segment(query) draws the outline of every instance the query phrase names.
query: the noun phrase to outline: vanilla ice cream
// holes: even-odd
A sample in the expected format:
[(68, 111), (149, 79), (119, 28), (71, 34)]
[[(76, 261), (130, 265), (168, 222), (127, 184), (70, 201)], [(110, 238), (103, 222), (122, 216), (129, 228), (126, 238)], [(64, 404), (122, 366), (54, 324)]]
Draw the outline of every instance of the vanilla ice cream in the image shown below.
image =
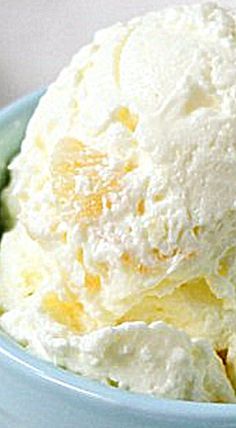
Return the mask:
[(93, 43), (81, 49), (42, 98), (28, 126), (21, 152), (10, 165), (12, 181), (2, 196), (14, 220), (14, 227), (3, 235), (0, 256), (0, 300), (3, 310), (0, 323), (7, 332), (33, 352), (73, 371), (131, 390), (160, 396), (199, 401), (235, 402), (236, 368), (236, 87), (236, 14), (211, 3), (185, 6), (154, 12), (96, 33)]

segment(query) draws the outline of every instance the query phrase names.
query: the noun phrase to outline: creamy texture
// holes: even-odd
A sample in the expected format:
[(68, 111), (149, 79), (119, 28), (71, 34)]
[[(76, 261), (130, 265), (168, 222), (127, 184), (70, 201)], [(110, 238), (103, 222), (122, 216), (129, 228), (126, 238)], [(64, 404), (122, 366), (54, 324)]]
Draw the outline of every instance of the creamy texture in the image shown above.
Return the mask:
[(160, 321), (149, 325), (141, 322), (124, 323), (116, 327), (106, 327), (86, 335), (80, 336), (63, 331), (63, 327), (54, 325), (45, 317), (40, 316), (31, 309), (27, 308), (27, 316), (32, 321), (25, 323), (20, 312), (15, 311), (14, 317), (8, 312), (3, 319), (3, 327), (9, 329), (19, 341), (28, 339), (29, 349), (46, 359), (82, 375), (103, 381), (110, 385), (141, 393), (148, 393), (154, 396), (197, 401), (236, 402), (235, 393), (226, 375), (223, 363), (206, 341), (199, 339), (191, 339), (184, 333)]
[[(108, 344), (116, 338), (134, 334), (133, 363), (138, 361), (142, 343), (151, 335), (159, 350), (159, 331), (147, 325), (158, 320), (164, 321), (167, 335), (173, 336), (170, 324), (176, 329), (176, 339), (187, 354), (188, 368), (180, 386), (180, 378), (174, 374), (175, 359), (180, 373), (184, 372), (184, 360), (165, 346), (160, 360), (151, 349), (151, 356), (156, 372), (155, 385), (150, 386), (150, 369), (142, 361), (142, 369), (145, 374), (144, 386), (138, 386), (137, 372), (131, 373), (119, 367), (115, 374), (122, 387), (126, 375), (129, 389), (192, 400), (234, 401), (229, 393), (217, 398), (213, 385), (210, 393), (206, 392), (202, 373), (196, 393), (187, 373), (192, 371), (192, 380), (200, 376), (200, 363), (192, 354), (194, 347), (204, 349), (203, 367), (215, 367), (220, 384), (229, 389), (227, 377), (214, 352), (232, 349), (236, 323), (236, 69), (236, 29), (234, 13), (213, 4), (204, 4), (154, 12), (96, 33), (92, 44), (82, 49), (46, 92), (29, 124), (21, 152), (11, 165), (12, 181), (4, 196), (16, 222), (15, 228), (3, 237), (1, 249), (0, 298), (5, 311), (0, 321), (8, 332), (37, 353), (57, 362), (59, 349), (37, 337), (44, 334), (44, 320), (55, 329), (58, 340), (70, 334), (79, 340), (79, 355), (83, 355), (83, 343), (97, 337), (93, 355), (104, 332)], [(105, 379), (119, 358), (119, 347), (113, 361), (104, 359), (103, 368), (85, 364), (83, 359), (64, 360), (63, 366), (93, 377)], [(160, 380), (167, 370), (170, 366), (169, 376), (174, 387), (163, 391)], [(37, 315), (34, 328), (27, 327), (32, 311)], [(194, 341), (196, 337), (205, 338), (208, 342)], [(159, 366), (161, 359), (166, 359), (166, 367)], [(70, 354), (71, 341), (65, 343)], [(183, 329), (190, 337), (183, 336)]]

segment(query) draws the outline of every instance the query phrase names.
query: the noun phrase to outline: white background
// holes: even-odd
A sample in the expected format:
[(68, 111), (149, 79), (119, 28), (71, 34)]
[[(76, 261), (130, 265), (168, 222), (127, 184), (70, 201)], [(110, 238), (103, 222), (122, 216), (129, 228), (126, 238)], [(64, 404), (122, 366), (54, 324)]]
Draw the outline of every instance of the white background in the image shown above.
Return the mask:
[[(0, 0), (0, 106), (7, 104), (19, 96), (46, 85), (56, 77), (61, 68), (69, 62), (72, 55), (85, 43), (90, 41), (95, 30), (114, 23), (119, 20), (125, 20), (130, 17), (158, 8), (179, 3), (194, 3), (190, 0), (108, 0)], [(226, 0), (220, 3), (236, 6), (236, 0)]]

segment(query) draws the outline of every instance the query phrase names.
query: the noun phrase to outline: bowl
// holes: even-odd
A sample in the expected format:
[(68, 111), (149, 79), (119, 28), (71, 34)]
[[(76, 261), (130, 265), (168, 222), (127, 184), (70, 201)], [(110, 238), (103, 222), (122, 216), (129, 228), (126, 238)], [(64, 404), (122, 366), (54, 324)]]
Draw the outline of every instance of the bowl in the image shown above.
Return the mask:
[[(0, 332), (0, 428), (7, 428), (169, 428), (232, 428), (236, 428), (236, 405), (230, 404), (197, 403), (155, 398), (112, 388), (91, 380), (61, 369), (30, 354), (9, 338), (4, 332)], [(29, 95), (0, 111), (0, 186), (4, 185), (7, 164), (11, 158), (19, 149), (27, 123), (44, 91), (40, 91)]]

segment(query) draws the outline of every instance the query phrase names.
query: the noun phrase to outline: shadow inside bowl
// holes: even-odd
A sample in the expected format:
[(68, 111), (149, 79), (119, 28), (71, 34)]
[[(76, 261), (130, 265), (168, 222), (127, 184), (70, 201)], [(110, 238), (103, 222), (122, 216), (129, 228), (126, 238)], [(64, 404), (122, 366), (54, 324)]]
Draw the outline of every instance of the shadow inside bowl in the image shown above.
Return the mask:
[[(8, 183), (10, 178), (10, 174), (7, 166), (15, 155), (19, 152), (21, 143), (24, 137), (26, 128), (29, 120), (33, 113), (40, 99), (44, 92), (44, 90), (40, 90), (27, 97), (22, 98), (15, 103), (8, 106), (1, 110), (0, 121), (0, 193)], [(3, 231), (8, 228), (8, 216), (6, 208), (3, 203), (2, 198), (0, 198), (0, 238), (1, 238)]]

